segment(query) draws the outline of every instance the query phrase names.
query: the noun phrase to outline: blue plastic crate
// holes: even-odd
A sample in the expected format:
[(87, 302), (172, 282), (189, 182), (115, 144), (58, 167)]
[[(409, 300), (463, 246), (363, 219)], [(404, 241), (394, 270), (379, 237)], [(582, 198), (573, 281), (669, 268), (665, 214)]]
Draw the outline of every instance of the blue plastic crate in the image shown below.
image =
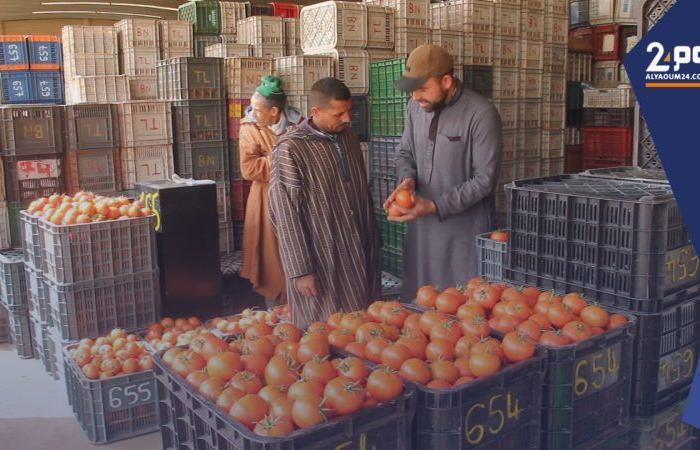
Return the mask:
[(31, 72), (32, 76), (32, 91), (33, 103), (64, 103), (64, 85), (62, 72), (58, 71), (38, 71), (36, 72)]
[(32, 103), (32, 73), (28, 71), (18, 71), (14, 72), (0, 72), (0, 103), (5, 104), (23, 104)]
[(7, 71), (20, 71), (29, 69), (29, 62), (28, 49), (25, 38), (22, 36), (0, 36), (0, 70)]
[(29, 62), (31, 70), (57, 70), (61, 68), (62, 64), (62, 56), (60, 40), (55, 36), (28, 36), (28, 46)]

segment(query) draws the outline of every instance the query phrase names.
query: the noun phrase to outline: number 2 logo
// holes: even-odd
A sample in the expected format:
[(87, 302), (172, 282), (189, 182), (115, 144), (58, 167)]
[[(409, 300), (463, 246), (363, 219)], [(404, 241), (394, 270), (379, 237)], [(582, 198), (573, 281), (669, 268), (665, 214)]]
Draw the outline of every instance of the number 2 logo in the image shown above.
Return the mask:
[(647, 49), (647, 53), (656, 52), (656, 55), (647, 69), (648, 72), (668, 72), (671, 66), (665, 65), (658, 65), (663, 60), (665, 51), (663, 45), (657, 42), (653, 42), (648, 45)]

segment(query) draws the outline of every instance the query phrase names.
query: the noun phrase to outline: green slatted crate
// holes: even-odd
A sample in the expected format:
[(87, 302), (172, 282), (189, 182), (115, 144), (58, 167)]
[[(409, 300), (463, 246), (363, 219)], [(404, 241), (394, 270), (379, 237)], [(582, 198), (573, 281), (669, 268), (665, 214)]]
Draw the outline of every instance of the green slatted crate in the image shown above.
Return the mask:
[(374, 136), (401, 136), (403, 132), (405, 119), (406, 107), (406, 99), (401, 98), (381, 99), (373, 99), (371, 100), (370, 115), (371, 120), (370, 124), (371, 134)]
[(220, 7), (218, 1), (191, 1), (178, 6), (178, 19), (190, 22), (194, 24), (194, 34), (210, 34), (217, 35), (220, 33), (221, 25)]
[(400, 78), (405, 68), (405, 58), (374, 62), (370, 64), (370, 99), (376, 99), (401, 98), (408, 99), (408, 93), (397, 90), (394, 85), (394, 81)]

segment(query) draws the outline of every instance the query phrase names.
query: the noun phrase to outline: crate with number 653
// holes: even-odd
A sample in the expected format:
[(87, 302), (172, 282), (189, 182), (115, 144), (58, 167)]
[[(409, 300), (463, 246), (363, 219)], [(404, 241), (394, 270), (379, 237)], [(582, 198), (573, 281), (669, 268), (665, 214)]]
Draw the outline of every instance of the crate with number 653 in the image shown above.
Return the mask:
[(64, 348), (64, 359), (67, 394), (75, 416), (91, 443), (103, 444), (157, 431), (158, 427), (158, 417), (156, 406), (155, 378), (152, 370), (122, 375), (100, 380), (91, 380), (86, 377), (67, 352), (78, 344), (73, 344)]

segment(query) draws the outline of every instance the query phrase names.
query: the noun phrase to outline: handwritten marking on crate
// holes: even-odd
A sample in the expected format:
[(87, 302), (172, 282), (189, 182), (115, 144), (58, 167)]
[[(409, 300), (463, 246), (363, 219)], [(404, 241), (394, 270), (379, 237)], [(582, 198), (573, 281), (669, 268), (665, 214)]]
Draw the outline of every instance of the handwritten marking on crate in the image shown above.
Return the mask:
[(3, 46), (5, 49), (4, 53), (9, 56), (8, 60), (11, 62), (16, 62), (22, 60), (22, 53), (19, 44), (13, 43), (4, 43)]
[(48, 178), (55, 178), (59, 176), (58, 165), (58, 161), (54, 159), (47, 159), (43, 160), (26, 160), (17, 162), (17, 171), (19, 180), (28, 180)]
[(106, 120), (98, 118), (91, 120), (88, 118), (84, 118), (78, 122), (79, 126), (77, 133), (80, 141), (86, 140), (95, 139), (106, 138), (108, 125)]
[(642, 450), (660, 450), (681, 448), (681, 444), (690, 436), (690, 426), (682, 421), (682, 410), (678, 410), (667, 419), (657, 425), (650, 432), (650, 439), (640, 442)]
[(696, 355), (694, 345), (681, 349), (673, 353), (662, 357), (659, 362), (659, 371), (658, 376), (659, 382), (657, 386), (657, 393), (675, 385), (679, 384), (692, 378), (695, 370)]
[(151, 402), (154, 398), (155, 384), (155, 380), (151, 380), (142, 383), (123, 386), (117, 386), (113, 387), (107, 391), (107, 400), (105, 403), (111, 411), (121, 410), (132, 407)]
[(520, 402), (510, 391), (506, 395), (500, 394), (491, 396), (488, 402), (480, 403), (476, 403), (468, 409), (465, 419), (465, 433), (467, 442), (472, 445), (477, 445), (482, 442), (487, 434), (496, 435), (500, 433), (507, 425), (513, 425), (508, 422), (518, 422), (520, 414), (525, 412), (525, 409), (520, 407)]
[(692, 281), (694, 283), (700, 280), (700, 261), (692, 244), (667, 252), (666, 257), (666, 266), (667, 272), (666, 276), (665, 289), (668, 290), (678, 286), (686, 284)]
[(620, 364), (622, 356), (622, 344), (618, 343), (606, 349), (587, 355), (577, 361), (575, 368), (575, 374), (574, 391), (576, 396), (580, 397), (592, 394), (605, 388), (615, 383), (619, 380), (620, 372)]
[(144, 196), (144, 205), (148, 208), (153, 212), (155, 216), (155, 220), (154, 229), (158, 232), (162, 231), (161, 214), (159, 200), (159, 193), (155, 192), (156, 193), (149, 193)]

